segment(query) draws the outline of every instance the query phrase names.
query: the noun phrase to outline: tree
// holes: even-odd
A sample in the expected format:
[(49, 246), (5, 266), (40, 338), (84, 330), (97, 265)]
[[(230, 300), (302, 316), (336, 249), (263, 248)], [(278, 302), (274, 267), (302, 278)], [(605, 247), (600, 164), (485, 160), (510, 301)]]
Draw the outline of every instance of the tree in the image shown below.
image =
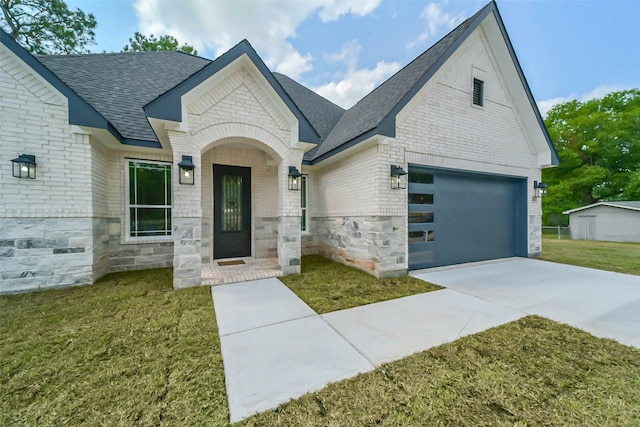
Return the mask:
[(87, 47), (95, 43), (95, 30), (97, 23), (93, 14), (87, 14), (80, 9), (70, 10), (63, 0), (0, 0), (0, 8), (2, 12), (0, 19), (0, 27), (21, 45), (34, 54), (60, 54), (83, 53), (89, 52)]
[(554, 106), (548, 113), (545, 123), (560, 158), (560, 166), (543, 170), (543, 180), (549, 187), (548, 195), (543, 202), (543, 224), (567, 224), (568, 217), (562, 215), (562, 211), (601, 201), (632, 200), (640, 200), (640, 89), (634, 89), (611, 93), (602, 98), (581, 102), (575, 100)]
[(163, 35), (158, 38), (153, 35), (146, 36), (136, 31), (134, 38), (129, 38), (129, 44), (125, 46), (122, 50), (124, 52), (132, 51), (136, 52), (143, 51), (181, 51), (189, 54), (196, 55), (198, 54), (194, 47), (186, 44), (179, 46), (178, 40), (174, 37), (170, 35)]

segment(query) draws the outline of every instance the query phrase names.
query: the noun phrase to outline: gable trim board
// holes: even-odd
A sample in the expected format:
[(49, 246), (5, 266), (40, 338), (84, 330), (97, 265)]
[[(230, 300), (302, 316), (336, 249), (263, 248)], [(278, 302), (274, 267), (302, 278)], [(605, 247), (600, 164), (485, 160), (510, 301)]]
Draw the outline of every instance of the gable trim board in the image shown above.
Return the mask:
[[(476, 235), (473, 245), (452, 234), (439, 250), (451, 254), (436, 265), (501, 256), (535, 256), (541, 252), (540, 202), (531, 196), (533, 180), (540, 180), (540, 169), (557, 163), (557, 158), (494, 2), (490, 3), (348, 110), (344, 110), (282, 74), (271, 73), (246, 39), (213, 61), (174, 52), (151, 52), (40, 58), (32, 56), (2, 33), (1, 41), (13, 55), (65, 97), (69, 105), (41, 123), (29, 123), (27, 114), (8, 114), (14, 128), (0, 126), (0, 173), (9, 163), (1, 153), (17, 147), (36, 155), (44, 173), (30, 183), (0, 177), (0, 192), (7, 195), (7, 206), (0, 211), (0, 253), (11, 267), (0, 279), (0, 292), (89, 283), (109, 272), (173, 265), (175, 288), (199, 285), (205, 280), (205, 265), (215, 259), (216, 223), (213, 165), (244, 168), (251, 180), (251, 197), (243, 213), (250, 214), (251, 257), (277, 257), (282, 274), (299, 273), (301, 254), (318, 253), (381, 277), (406, 274), (407, 269), (422, 267), (411, 260), (416, 224), (409, 225), (410, 197), (415, 186), (403, 191), (390, 189), (389, 165), (400, 165), (408, 171), (432, 171), (440, 183), (438, 197), (442, 209), (457, 192), (458, 181), (475, 190), (458, 217), (470, 224), (479, 219), (465, 213), (484, 208), (484, 225), (494, 227), (504, 247), (491, 252), (491, 236)], [(171, 162), (171, 236), (165, 239), (130, 239), (127, 231), (132, 224), (126, 213), (127, 174), (126, 161), (130, 159)], [(288, 168), (294, 166), (307, 176), (307, 229), (302, 234), (300, 192), (287, 190)], [(73, 202), (61, 208), (47, 198), (72, 184), (82, 186), (83, 211), (70, 212)], [(72, 64), (85, 64), (88, 71), (104, 63), (123, 65), (119, 73), (83, 73), (93, 82), (75, 82)], [(488, 84), (483, 108), (474, 107), (466, 88), (478, 74)], [(179, 185), (177, 164), (183, 155), (193, 156), (195, 185)], [(121, 76), (129, 70), (139, 70), (134, 83), (107, 97), (112, 76)], [(50, 152), (65, 155), (83, 157), (82, 174), (73, 174)], [(145, 68), (164, 64), (153, 84), (144, 85)], [(37, 215), (16, 208), (27, 199), (41, 207)], [(139, 84), (146, 96), (124, 97), (123, 89), (133, 90)], [(23, 108), (46, 111), (33, 96)], [(153, 219), (141, 216), (134, 227), (153, 227)], [(474, 253), (455, 254), (460, 245), (476, 248)], [(463, 64), (464, 72), (450, 73), (454, 64)], [(70, 257), (78, 264), (64, 265), (62, 256)], [(147, 134), (149, 140), (122, 137)], [(490, 223), (493, 216), (508, 224)], [(101, 84), (101, 91), (88, 91)]]

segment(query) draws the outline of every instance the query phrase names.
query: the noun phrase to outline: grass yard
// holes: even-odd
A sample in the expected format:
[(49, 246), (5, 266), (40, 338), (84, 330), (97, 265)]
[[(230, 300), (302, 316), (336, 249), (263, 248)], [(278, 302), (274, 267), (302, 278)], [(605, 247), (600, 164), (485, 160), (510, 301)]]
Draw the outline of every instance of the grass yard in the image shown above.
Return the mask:
[[(219, 340), (209, 287), (173, 291), (170, 269), (112, 274), (93, 286), (0, 297), (0, 425), (23, 426), (59, 425), (228, 426), (228, 410)], [(482, 425), (640, 425), (640, 351), (545, 319), (531, 316), (386, 365), (374, 371), (336, 384), (239, 423), (246, 426)], [(360, 272), (313, 257), (304, 257), (300, 284), (289, 284), (308, 293), (322, 312), (343, 308), (351, 304), (378, 301), (428, 290), (407, 279), (377, 282), (374, 278), (361, 293), (353, 289)], [(323, 273), (330, 291), (318, 288)]]
[(446, 344), (383, 366), (375, 371), (331, 385), (319, 391), (283, 405), (277, 411), (259, 414), (240, 424), (246, 426), (371, 426), (375, 425), (392, 426), (450, 425), (456, 426), (503, 425), (561, 425), (622, 426), (640, 425), (640, 350), (627, 347), (539, 317), (529, 316), (518, 321)]
[(543, 242), (542, 259), (544, 260), (611, 271), (636, 275), (640, 275), (640, 243), (612, 242), (576, 240), (561, 240), (544, 237)]
[(0, 300), (0, 426), (112, 425), (224, 425), (228, 423), (228, 411), (221, 354), (210, 289), (206, 287), (177, 291), (172, 290), (172, 269), (112, 274), (95, 285), (89, 286), (4, 297)]
[(318, 313), (324, 313), (421, 293), (437, 290), (442, 287), (408, 276), (398, 278), (378, 279), (358, 269), (334, 262), (318, 255), (303, 256), (301, 274), (286, 276), (280, 278), (288, 287)]

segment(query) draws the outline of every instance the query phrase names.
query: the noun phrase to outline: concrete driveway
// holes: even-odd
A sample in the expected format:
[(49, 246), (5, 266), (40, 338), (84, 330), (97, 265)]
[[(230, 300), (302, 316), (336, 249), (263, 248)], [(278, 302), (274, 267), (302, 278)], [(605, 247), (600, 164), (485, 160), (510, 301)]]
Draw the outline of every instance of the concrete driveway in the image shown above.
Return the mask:
[(411, 272), (413, 276), (484, 300), (528, 314), (536, 314), (586, 330), (596, 336), (614, 339), (621, 343), (640, 348), (640, 277), (605, 271), (523, 258), (513, 258), (495, 262), (471, 264)]
[(512, 321), (529, 314), (537, 314), (587, 330), (597, 336), (615, 339), (622, 343), (640, 347), (640, 277), (522, 258), (516, 258), (487, 263), (471, 264), (412, 272), (414, 276), (448, 288), (436, 291), (319, 315), (276, 278), (211, 287), (219, 329), (231, 421), (235, 422), (337, 381), (370, 371), (384, 363)]

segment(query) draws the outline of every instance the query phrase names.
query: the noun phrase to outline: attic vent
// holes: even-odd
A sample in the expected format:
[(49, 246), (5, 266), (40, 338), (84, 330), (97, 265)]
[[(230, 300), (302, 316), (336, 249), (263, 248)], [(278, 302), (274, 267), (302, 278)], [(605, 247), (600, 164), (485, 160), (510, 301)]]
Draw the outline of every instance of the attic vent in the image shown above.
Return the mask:
[(474, 105), (483, 106), (483, 86), (484, 82), (481, 80), (473, 78), (473, 103)]

